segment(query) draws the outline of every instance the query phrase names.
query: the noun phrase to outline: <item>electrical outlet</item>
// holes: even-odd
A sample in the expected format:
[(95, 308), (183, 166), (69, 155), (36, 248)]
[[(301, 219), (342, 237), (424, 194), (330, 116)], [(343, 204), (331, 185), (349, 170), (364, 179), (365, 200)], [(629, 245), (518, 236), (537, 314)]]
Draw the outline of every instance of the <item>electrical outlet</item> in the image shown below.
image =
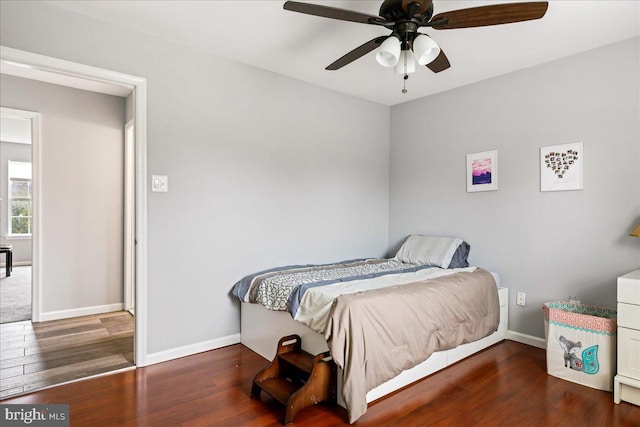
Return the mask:
[(520, 306), (526, 306), (526, 293), (524, 292), (519, 292), (518, 291), (517, 296), (516, 304)]

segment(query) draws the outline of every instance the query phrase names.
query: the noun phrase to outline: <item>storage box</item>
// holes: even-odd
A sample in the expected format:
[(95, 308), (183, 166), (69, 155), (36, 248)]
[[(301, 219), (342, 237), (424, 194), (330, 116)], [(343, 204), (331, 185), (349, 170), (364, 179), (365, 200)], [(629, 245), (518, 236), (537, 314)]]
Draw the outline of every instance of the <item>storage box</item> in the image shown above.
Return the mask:
[(617, 313), (616, 309), (564, 302), (548, 302), (543, 305), (545, 328), (547, 368), (547, 374), (601, 390), (612, 391), (613, 387), (613, 379), (616, 372), (616, 355)]

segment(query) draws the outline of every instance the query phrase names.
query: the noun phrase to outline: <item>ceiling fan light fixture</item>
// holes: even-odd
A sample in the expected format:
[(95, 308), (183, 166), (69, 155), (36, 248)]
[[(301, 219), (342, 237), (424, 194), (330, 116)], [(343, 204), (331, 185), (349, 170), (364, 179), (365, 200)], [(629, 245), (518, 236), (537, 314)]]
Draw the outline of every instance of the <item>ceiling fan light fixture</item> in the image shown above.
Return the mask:
[(394, 66), (394, 72), (397, 74), (409, 74), (415, 72), (415, 56), (411, 50), (402, 50), (398, 63)]
[(424, 34), (419, 34), (415, 39), (413, 43), (413, 50), (417, 58), (419, 65), (423, 66), (430, 63), (437, 58), (441, 50), (437, 43), (433, 39), (428, 36)]
[(378, 16), (319, 4), (287, 0), (282, 7), (286, 10), (330, 19), (380, 26), (392, 31), (389, 36), (378, 36), (355, 48), (326, 67), (327, 70), (337, 70), (377, 49), (376, 60), (385, 67), (396, 67), (402, 50), (409, 50), (410, 54), (405, 54), (402, 67), (407, 80), (410, 67), (414, 67), (416, 57), (420, 65), (426, 65), (433, 73), (439, 73), (451, 67), (445, 52), (428, 36), (417, 31), (423, 27), (439, 30), (482, 27), (514, 23), (540, 19), (546, 14), (550, 1), (518, 1), (514, 3), (507, 3), (503, 0), (500, 4), (479, 6), (456, 10), (452, 10), (434, 15), (433, 0), (383, 0)]
[(401, 48), (400, 41), (396, 36), (390, 36), (384, 40), (380, 46), (379, 50), (376, 55), (376, 59), (379, 64), (386, 67), (394, 67), (398, 63), (400, 56), (401, 52)]

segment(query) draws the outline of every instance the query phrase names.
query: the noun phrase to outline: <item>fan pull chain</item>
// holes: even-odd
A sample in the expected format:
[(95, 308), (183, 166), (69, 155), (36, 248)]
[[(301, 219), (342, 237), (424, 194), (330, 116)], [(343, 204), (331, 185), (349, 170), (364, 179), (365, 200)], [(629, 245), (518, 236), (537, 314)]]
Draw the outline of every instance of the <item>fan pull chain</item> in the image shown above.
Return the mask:
[[(409, 77), (408, 74), (408, 68), (407, 64), (408, 58), (407, 60), (408, 53), (405, 52), (405, 55), (403, 55), (403, 65), (404, 69), (403, 86), (402, 93), (405, 94), (407, 93), (406, 85), (406, 81), (407, 81)], [(409, 53), (411, 53), (411, 50), (408, 50)]]

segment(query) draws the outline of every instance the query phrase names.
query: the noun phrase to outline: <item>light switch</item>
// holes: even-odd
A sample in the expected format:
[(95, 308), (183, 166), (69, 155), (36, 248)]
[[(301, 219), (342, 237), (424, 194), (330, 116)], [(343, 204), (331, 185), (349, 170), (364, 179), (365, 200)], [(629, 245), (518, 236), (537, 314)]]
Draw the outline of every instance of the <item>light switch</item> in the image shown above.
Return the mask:
[(151, 191), (154, 192), (168, 192), (168, 176), (158, 175), (152, 175), (151, 180), (152, 185), (151, 186)]

